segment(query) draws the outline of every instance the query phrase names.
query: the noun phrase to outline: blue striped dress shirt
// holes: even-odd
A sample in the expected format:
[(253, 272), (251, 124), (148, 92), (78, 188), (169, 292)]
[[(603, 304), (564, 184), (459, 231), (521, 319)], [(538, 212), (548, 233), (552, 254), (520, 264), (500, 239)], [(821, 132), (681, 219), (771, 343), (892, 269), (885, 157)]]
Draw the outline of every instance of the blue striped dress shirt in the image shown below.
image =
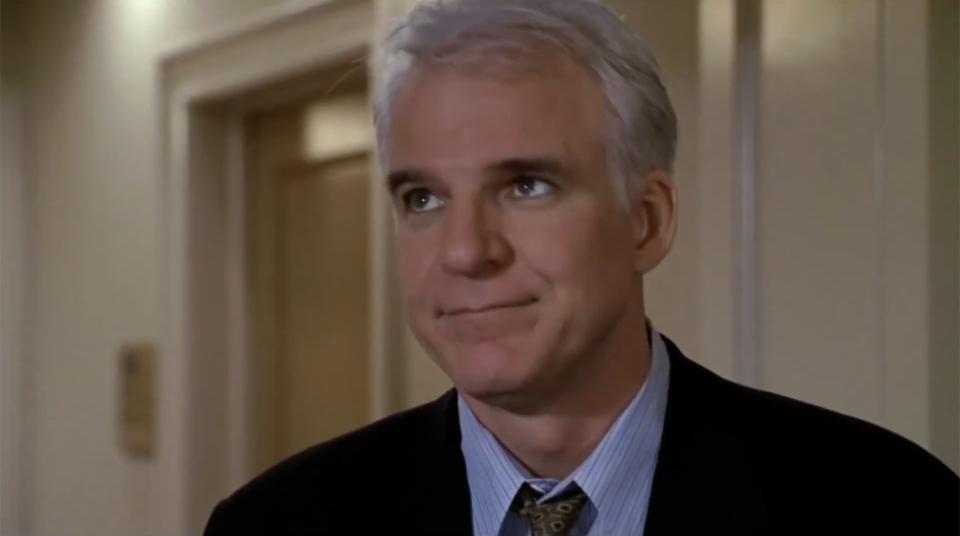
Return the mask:
[(578, 485), (589, 497), (570, 536), (599, 536), (642, 535), (644, 528), (665, 415), (670, 366), (666, 348), (659, 334), (651, 326), (651, 369), (643, 385), (586, 460), (562, 481), (535, 478), (503, 448), (493, 435), (477, 419), (462, 397), (457, 401), (462, 435), (461, 448), (465, 461), (471, 498), (473, 530), (474, 536), (526, 536), (530, 532), (528, 523), (509, 508), (519, 488), (525, 482), (544, 493), (541, 503), (561, 494), (572, 484)]

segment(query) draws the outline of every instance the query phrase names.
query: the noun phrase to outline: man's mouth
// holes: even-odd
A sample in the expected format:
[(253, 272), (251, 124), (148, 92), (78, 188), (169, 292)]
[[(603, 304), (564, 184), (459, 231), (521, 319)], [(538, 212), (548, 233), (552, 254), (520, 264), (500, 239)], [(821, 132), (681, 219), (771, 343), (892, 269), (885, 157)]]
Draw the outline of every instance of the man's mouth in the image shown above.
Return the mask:
[(527, 297), (522, 299), (495, 301), (478, 305), (462, 306), (457, 306), (438, 309), (438, 316), (464, 316), (496, 311), (498, 310), (524, 307), (532, 304), (539, 300), (534, 297)]

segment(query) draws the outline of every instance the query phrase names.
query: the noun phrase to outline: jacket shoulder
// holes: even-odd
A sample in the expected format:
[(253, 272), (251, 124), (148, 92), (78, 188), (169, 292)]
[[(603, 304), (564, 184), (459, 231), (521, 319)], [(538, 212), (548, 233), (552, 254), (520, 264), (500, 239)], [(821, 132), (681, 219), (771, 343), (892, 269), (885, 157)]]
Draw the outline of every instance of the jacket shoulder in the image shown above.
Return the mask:
[(744, 386), (722, 378), (690, 361), (683, 373), (710, 403), (703, 403), (697, 413), (711, 423), (709, 430), (725, 448), (729, 459), (739, 460), (739, 466), (756, 485), (757, 494), (771, 520), (830, 519), (831, 532), (856, 531), (868, 526), (898, 526), (938, 533), (946, 528), (958, 533), (960, 520), (960, 480), (952, 470), (923, 448), (902, 436), (867, 421), (784, 396)]
[(813, 463), (838, 474), (859, 471), (884, 472), (889, 477), (905, 471), (917, 478), (924, 477), (955, 480), (956, 476), (939, 460), (919, 445), (900, 435), (868, 421), (785, 396), (744, 386), (722, 379), (730, 393), (729, 400), (732, 426), (751, 438), (771, 457), (780, 452), (780, 458), (789, 458), (793, 465), (811, 471)]
[(212, 513), (205, 532), (205, 536), (246, 533), (298, 534), (315, 532), (319, 528), (339, 529), (341, 520), (362, 519), (360, 498), (369, 495), (370, 486), (400, 484), (420, 476), (420, 472), (429, 467), (428, 459), (443, 439), (439, 436), (450, 432), (449, 427), (439, 426), (455, 399), (451, 391), (437, 400), (385, 418), (339, 437), (317, 444), (282, 461), (262, 473), (219, 503)]

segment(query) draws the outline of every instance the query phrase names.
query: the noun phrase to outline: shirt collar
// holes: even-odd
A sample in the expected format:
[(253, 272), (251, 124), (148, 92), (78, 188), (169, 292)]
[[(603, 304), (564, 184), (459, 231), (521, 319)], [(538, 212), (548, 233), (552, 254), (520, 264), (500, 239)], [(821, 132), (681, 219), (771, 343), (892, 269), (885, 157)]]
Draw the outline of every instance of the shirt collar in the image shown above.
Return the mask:
[[(541, 500), (548, 500), (564, 491), (574, 482), (589, 496), (600, 521), (618, 511), (636, 509), (621, 507), (635, 495), (641, 495), (637, 478), (652, 479), (661, 437), (665, 415), (670, 363), (662, 338), (651, 326), (649, 330), (651, 345), (651, 369), (643, 385), (585, 461), (561, 482), (533, 478), (477, 419), (462, 397), (457, 397), (462, 440), (461, 447), (465, 462), (471, 495), (475, 534), (497, 534), (519, 487), (525, 482), (542, 483), (550, 489)], [(645, 489), (649, 493), (649, 481)]]
[(461, 433), (461, 450), (464, 457), (471, 498), (472, 514), (475, 534), (497, 534), (516, 493), (525, 480), (522, 468), (503, 448), (494, 436), (477, 419), (463, 398), (458, 396), (458, 408)]

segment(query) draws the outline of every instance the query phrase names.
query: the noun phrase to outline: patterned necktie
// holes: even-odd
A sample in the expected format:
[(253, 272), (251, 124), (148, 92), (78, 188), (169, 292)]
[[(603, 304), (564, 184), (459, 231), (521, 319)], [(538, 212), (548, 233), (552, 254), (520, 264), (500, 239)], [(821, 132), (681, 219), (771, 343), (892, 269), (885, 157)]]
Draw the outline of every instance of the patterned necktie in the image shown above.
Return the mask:
[(578, 487), (573, 486), (559, 498), (543, 504), (537, 504), (538, 499), (543, 495), (525, 483), (518, 492), (513, 504), (512, 509), (529, 522), (532, 536), (568, 536), (573, 527), (582, 508), (588, 499), (586, 495)]

